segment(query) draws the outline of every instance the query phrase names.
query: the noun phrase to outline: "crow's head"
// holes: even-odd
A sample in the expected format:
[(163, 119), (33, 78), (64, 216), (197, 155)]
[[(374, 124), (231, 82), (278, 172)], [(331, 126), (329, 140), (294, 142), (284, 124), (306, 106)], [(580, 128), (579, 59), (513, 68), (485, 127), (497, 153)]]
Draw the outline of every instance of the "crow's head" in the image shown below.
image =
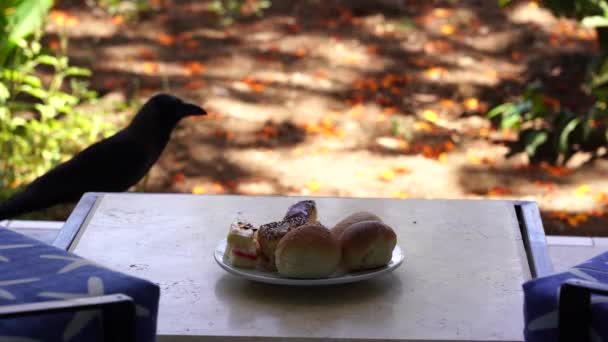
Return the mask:
[(205, 115), (206, 111), (201, 107), (191, 103), (186, 102), (175, 96), (161, 93), (153, 96), (147, 101), (134, 118), (130, 126), (142, 129), (171, 129), (183, 118), (190, 116), (196, 116)]
[(194, 116), (205, 115), (206, 111), (201, 107), (191, 103), (186, 102), (175, 96), (161, 93), (153, 96), (146, 105), (150, 104), (163, 115), (171, 116), (179, 120), (180, 119), (189, 116)]

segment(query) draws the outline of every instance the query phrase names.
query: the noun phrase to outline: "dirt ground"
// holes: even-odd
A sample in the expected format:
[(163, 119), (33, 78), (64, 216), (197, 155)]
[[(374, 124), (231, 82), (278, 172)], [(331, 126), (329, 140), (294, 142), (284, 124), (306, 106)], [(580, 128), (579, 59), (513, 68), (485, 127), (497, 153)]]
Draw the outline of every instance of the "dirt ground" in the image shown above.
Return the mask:
[[(402, 198), (467, 198), (522, 199), (539, 201), (546, 230), (550, 234), (608, 236), (608, 160), (586, 162), (586, 156), (577, 156), (566, 169), (545, 165), (531, 168), (523, 155), (505, 159), (505, 142), (513, 138), (515, 133), (496, 131), (484, 116), (487, 109), (522, 92), (526, 83), (540, 78), (548, 84), (554, 104), (584, 110), (588, 104), (579, 86), (584, 76), (585, 64), (596, 50), (595, 33), (564, 19), (557, 19), (535, 2), (521, 1), (505, 10), (497, 7), (495, 1), (377, 1), (308, 1), (275, 1), (263, 17), (244, 20), (227, 27), (221, 26), (215, 14), (209, 11), (207, 1), (167, 1), (133, 21), (87, 9), (73, 2), (59, 2), (58, 9), (76, 17), (79, 23), (69, 29), (71, 60), (93, 69), (93, 85), (103, 97), (102, 102), (119, 112), (112, 104), (134, 96), (143, 99), (163, 89), (200, 103), (212, 113), (207, 119), (182, 121), (158, 164), (152, 170), (144, 191), (161, 192), (264, 194)], [(61, 29), (51, 22), (48, 29), (51, 33)]]

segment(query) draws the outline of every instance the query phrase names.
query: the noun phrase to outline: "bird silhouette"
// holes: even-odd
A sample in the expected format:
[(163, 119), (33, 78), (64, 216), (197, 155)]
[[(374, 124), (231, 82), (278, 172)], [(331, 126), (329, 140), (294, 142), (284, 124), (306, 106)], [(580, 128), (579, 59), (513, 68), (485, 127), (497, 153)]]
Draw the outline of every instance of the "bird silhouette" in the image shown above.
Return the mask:
[(19, 193), (0, 205), (0, 220), (8, 219), (29, 212), (41, 210), (59, 204), (77, 201), (86, 192), (123, 192), (140, 181), (158, 159), (168, 142), (172, 131), (181, 119), (190, 116), (207, 114), (204, 109), (194, 104), (185, 102), (174, 96), (166, 94), (157, 94), (149, 99), (141, 108), (127, 127), (112, 136), (93, 144), (75, 155), (72, 159), (60, 164), (35, 180)]

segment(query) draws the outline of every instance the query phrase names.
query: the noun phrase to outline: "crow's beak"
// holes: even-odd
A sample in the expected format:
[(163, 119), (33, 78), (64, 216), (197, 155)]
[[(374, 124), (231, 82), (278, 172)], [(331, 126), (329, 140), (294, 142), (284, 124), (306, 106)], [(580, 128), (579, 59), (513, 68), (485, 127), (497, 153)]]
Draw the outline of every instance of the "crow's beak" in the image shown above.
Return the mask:
[(207, 113), (202, 107), (189, 103), (184, 103), (181, 109), (181, 113), (185, 116), (197, 116), (206, 115)]

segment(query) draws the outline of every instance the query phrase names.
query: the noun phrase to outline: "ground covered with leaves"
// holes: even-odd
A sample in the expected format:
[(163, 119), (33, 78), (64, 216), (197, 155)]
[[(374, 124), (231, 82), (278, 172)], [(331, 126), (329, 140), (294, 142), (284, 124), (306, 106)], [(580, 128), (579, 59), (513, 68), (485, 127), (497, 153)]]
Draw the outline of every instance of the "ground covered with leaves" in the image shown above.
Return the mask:
[[(548, 105), (581, 108), (587, 106), (580, 86), (587, 62), (596, 49), (595, 31), (579, 27), (574, 21), (556, 18), (534, 1), (520, 1), (503, 10), (493, 1), (476, 0), (446, 1), (307, 1), (275, 1), (262, 17), (250, 17), (225, 27), (206, 1), (160, 1), (136, 20), (91, 10), (70, 2), (59, 2), (46, 31), (64, 30), (69, 20), (70, 58), (93, 71), (93, 85), (103, 96), (102, 104), (127, 117), (133, 113), (118, 106), (128, 98), (144, 99), (157, 91), (168, 91), (201, 103), (212, 113), (206, 119), (182, 121), (160, 161), (153, 167), (144, 191), (207, 194), (236, 194), (411, 198), (477, 198), (537, 200), (542, 210), (545, 228), (549, 234), (608, 235), (608, 161), (576, 156), (564, 167), (529, 164), (525, 156), (506, 157), (505, 143), (515, 138), (515, 132), (497, 130), (485, 116), (487, 110), (521, 93), (528, 83), (542, 79), (549, 87)], [(52, 35), (44, 43), (57, 44)]]

